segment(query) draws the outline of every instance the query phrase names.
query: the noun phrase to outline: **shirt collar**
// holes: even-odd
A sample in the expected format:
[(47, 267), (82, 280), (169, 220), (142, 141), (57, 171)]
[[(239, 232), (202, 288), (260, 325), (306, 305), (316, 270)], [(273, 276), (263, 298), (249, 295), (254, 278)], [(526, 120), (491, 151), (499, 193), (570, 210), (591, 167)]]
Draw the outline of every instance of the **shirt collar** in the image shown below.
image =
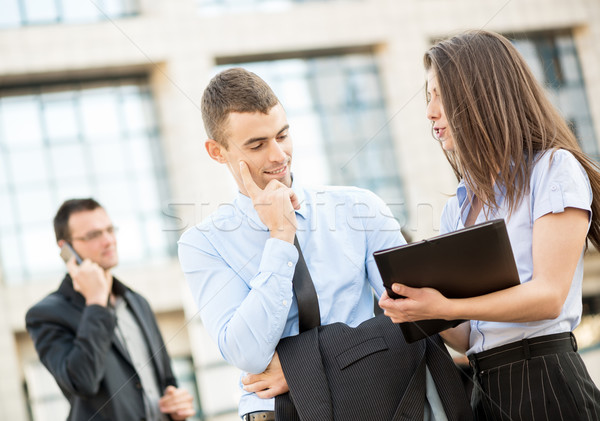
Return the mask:
[(461, 179), (457, 187), (457, 191), (456, 195), (458, 200), (459, 207), (460, 206), (461, 208), (468, 194), (466, 185), (464, 179)]
[[(468, 188), (464, 180), (465, 179), (461, 179), (457, 187), (456, 195), (457, 197), (459, 207), (462, 208), (466, 200), (472, 193)], [(500, 208), (504, 201), (506, 192), (505, 188), (499, 186), (495, 182), (494, 186), (496, 201), (498, 208)]]

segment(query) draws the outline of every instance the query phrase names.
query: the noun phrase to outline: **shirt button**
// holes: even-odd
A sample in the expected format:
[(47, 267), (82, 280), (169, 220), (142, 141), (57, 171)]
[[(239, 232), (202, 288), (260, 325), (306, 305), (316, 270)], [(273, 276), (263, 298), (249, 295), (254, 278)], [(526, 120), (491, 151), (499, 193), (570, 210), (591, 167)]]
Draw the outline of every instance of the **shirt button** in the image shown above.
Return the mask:
[(294, 264), (290, 261), (287, 263), (288, 267), (292, 267), (293, 265)]
[(555, 185), (554, 184), (551, 188), (552, 191), (556, 191), (557, 190), (557, 186)]
[(287, 300), (283, 300), (282, 303), (285, 307), (287, 304)]

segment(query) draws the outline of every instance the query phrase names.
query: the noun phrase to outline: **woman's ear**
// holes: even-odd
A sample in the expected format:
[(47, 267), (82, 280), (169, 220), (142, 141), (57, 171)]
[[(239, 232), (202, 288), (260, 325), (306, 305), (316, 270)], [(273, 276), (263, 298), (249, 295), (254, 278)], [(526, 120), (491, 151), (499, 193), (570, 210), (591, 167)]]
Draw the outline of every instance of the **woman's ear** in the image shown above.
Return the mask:
[(205, 147), (210, 157), (214, 160), (220, 163), (225, 163), (228, 161), (223, 154), (223, 151), (226, 150), (220, 143), (213, 139), (207, 139), (205, 143)]

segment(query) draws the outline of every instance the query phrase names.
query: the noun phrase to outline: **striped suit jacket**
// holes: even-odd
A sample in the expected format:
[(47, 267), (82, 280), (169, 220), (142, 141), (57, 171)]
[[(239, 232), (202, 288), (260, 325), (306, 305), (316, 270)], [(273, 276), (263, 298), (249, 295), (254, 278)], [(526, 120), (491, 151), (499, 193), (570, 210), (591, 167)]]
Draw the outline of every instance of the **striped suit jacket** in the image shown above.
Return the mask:
[(276, 419), (288, 421), (318, 421), (359, 419), (383, 421), (415, 420), (422, 421), (424, 416), (426, 385), (426, 365), (430, 371), (449, 421), (466, 421), (474, 419), (467, 396), (457, 370), (439, 334), (410, 344), (406, 343), (398, 326), (385, 316), (381, 315), (364, 322), (355, 328), (339, 323), (318, 327), (295, 336), (282, 339), (277, 349), (290, 392), (276, 397), (275, 405)]

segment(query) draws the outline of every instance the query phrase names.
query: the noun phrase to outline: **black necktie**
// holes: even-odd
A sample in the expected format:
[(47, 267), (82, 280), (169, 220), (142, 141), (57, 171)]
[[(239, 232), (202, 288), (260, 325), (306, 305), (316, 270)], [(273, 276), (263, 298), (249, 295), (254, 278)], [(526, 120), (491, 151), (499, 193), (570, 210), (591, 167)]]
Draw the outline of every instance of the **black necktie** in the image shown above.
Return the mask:
[(315, 288), (296, 236), (294, 239), (294, 244), (298, 250), (299, 256), (295, 269), (293, 280), (293, 289), (297, 299), (299, 318), (299, 331), (303, 332), (320, 325), (320, 314), (318, 300)]

